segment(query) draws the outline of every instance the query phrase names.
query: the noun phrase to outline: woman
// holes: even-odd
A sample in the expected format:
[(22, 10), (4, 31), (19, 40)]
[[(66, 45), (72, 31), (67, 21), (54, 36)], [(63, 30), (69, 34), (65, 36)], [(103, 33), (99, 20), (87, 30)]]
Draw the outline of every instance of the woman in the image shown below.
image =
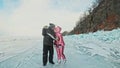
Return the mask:
[(61, 59), (63, 59), (64, 62), (66, 62), (66, 58), (64, 54), (64, 47), (65, 45), (62, 34), (60, 33), (61, 31), (61, 27), (57, 26), (54, 28), (54, 30), (56, 38), (56, 39), (54, 43), (56, 45), (56, 49), (57, 53), (58, 63), (61, 63)]

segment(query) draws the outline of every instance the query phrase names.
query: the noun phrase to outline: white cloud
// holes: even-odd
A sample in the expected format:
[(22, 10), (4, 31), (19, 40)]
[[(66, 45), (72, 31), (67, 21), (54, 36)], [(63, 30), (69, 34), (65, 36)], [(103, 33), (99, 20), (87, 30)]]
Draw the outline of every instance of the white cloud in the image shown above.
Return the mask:
[[(48, 24), (51, 20), (54, 24), (59, 25), (63, 28), (63, 32), (65, 30), (72, 30), (72, 29), (75, 25), (76, 23), (75, 22), (79, 20), (80, 14), (82, 14), (82, 12), (74, 12), (65, 10), (51, 9), (50, 6), (50, 0), (21, 0), (22, 2), (21, 6), (20, 6), (14, 10), (12, 14), (7, 17), (1, 20), (0, 18), (0, 21), (5, 22), (1, 24), (4, 26), (0, 27), (0, 29), (7, 32), (11, 35), (20, 35), (35, 36), (41, 36), (42, 27), (45, 25), (49, 25)], [(5, 21), (6, 20), (8, 21)]]

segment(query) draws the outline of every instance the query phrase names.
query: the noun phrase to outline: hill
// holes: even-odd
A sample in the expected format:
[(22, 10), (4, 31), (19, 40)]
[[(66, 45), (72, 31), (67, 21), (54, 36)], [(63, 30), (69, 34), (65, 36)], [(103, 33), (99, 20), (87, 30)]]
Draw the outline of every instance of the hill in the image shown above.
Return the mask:
[(120, 8), (119, 10), (120, 4), (120, 0), (96, 0), (93, 4), (93, 6), (92, 7), (88, 9), (88, 13), (85, 13), (83, 17), (81, 18), (80, 19), (77, 23), (75, 27), (74, 26), (73, 30), (71, 30), (69, 34), (79, 34), (83, 33), (96, 32), (98, 30), (102, 30), (109, 31), (120, 27)]

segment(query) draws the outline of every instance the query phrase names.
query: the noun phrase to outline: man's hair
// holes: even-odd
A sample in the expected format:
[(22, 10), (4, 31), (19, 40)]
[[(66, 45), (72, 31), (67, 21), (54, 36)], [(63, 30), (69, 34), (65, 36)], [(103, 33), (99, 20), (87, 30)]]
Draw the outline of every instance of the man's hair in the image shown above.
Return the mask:
[(56, 26), (52, 23), (49, 23), (50, 27), (50, 28), (54, 28)]
[(48, 26), (46, 25), (42, 28), (46, 28), (47, 30)]

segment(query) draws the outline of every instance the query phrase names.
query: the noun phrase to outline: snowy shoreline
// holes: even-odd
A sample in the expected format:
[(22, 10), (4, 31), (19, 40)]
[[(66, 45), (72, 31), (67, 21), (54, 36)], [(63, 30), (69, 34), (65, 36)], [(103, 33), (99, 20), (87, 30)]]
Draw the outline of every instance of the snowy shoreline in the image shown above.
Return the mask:
[(108, 31), (98, 31), (94, 33), (82, 34), (79, 35), (65, 36), (65, 39), (70, 39), (74, 40), (70, 42), (73, 43), (74, 43), (75, 46), (78, 50), (80, 54), (89, 54), (91, 56), (100, 55), (98, 56), (103, 56), (103, 57), (111, 62), (120, 63), (120, 29), (114, 29), (116, 30)]

